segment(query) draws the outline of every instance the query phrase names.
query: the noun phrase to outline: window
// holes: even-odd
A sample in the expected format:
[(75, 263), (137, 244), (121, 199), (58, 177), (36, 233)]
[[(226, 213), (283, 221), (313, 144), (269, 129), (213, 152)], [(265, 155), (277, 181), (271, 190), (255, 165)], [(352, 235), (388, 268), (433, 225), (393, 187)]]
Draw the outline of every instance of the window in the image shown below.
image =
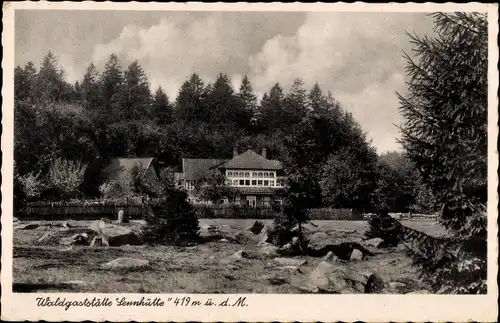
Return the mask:
[(232, 172), (230, 171), (228, 171), (227, 174), (227, 176), (232, 176)]
[(189, 190), (194, 190), (194, 182), (192, 181), (186, 181), (186, 189)]
[(257, 186), (257, 181), (256, 180), (252, 180), (251, 183), (251, 185), (255, 186), (256, 184)]
[(239, 180), (239, 185), (245, 185), (245, 180)]
[(245, 177), (249, 178), (250, 177), (250, 173), (249, 172), (245, 172)]
[(268, 180), (264, 180), (264, 186), (269, 186), (269, 181)]
[(263, 173), (261, 172), (259, 172), (258, 175), (258, 177), (263, 177)]
[(250, 180), (245, 180), (245, 184), (246, 186), (250, 186)]
[(256, 197), (254, 196), (247, 196), (247, 204), (252, 207), (256, 207)]
[(265, 206), (269, 206), (270, 204), (270, 197), (268, 196), (264, 196), (263, 199), (263, 205)]
[(262, 186), (263, 185), (263, 181), (262, 180), (258, 180), (258, 186)]
[(274, 186), (274, 181), (269, 181), (270, 185), (270, 186)]
[(239, 172), (239, 176), (242, 177), (244, 177), (244, 173), (243, 172)]
[(257, 177), (257, 173), (255, 172), (253, 172), (252, 175), (252, 177)]

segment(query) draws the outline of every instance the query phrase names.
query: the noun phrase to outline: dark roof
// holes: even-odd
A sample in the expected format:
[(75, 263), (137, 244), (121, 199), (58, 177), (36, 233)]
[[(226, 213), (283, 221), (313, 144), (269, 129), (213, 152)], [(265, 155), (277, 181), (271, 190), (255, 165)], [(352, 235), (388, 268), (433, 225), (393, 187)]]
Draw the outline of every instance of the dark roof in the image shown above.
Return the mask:
[(219, 166), (218, 168), (233, 169), (250, 169), (273, 170), (278, 170), (283, 168), (281, 162), (274, 160), (269, 160), (249, 149), (245, 152), (236, 156)]
[(115, 180), (119, 178), (119, 176), (125, 172), (131, 173), (133, 169), (137, 164), (143, 172), (144, 174), (151, 165), (153, 161), (153, 158), (116, 158), (110, 161), (110, 165), (106, 167), (105, 171), (108, 180)]
[(203, 177), (207, 175), (211, 169), (227, 161), (227, 159), (200, 159), (182, 158), (182, 166), (184, 174), (184, 180), (198, 180), (203, 179)]
[(256, 195), (273, 195), (283, 191), (283, 188), (263, 187), (235, 187), (235, 189), (241, 194)]

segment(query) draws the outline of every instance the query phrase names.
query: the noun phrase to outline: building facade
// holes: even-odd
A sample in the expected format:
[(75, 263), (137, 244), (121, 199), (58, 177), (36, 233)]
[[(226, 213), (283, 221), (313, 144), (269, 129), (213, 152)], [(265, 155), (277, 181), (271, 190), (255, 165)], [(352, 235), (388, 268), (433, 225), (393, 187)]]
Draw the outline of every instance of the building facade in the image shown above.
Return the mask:
[(178, 186), (186, 190), (191, 200), (195, 203), (200, 203), (211, 204), (215, 201), (205, 201), (199, 197), (197, 193), (201, 187), (208, 184), (206, 179), (212, 174), (223, 175), (226, 186), (230, 187), (236, 192), (234, 200), (223, 199), (218, 203), (233, 203), (239, 205), (247, 205), (253, 207), (269, 205), (272, 200), (281, 202), (280, 194), (284, 189), (285, 180), (282, 163), (278, 161), (267, 159), (266, 152), (265, 147), (260, 155), (252, 150), (248, 150), (240, 154), (235, 148), (232, 159), (182, 159), (182, 171), (176, 174), (176, 181)]

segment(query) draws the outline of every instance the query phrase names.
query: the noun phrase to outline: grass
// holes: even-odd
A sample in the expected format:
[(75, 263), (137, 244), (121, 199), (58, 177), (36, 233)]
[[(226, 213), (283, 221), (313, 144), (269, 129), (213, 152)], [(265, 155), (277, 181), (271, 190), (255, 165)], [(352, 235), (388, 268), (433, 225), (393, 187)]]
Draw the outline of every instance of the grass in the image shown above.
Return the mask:
[[(242, 259), (238, 261), (229, 261), (231, 255), (240, 250), (250, 251), (257, 250), (258, 237), (244, 244), (217, 241), (190, 247), (158, 246), (132, 246), (101, 248), (91, 248), (86, 246), (74, 247), (70, 250), (56, 244), (41, 245), (35, 241), (46, 233), (59, 230), (49, 226), (42, 226), (33, 230), (15, 230), (14, 241), (13, 277), (15, 285), (14, 291), (57, 292), (144, 293), (301, 293), (300, 286), (321, 259), (306, 257), (307, 263), (300, 268), (303, 273), (283, 270), (270, 260), (254, 259)], [(337, 264), (350, 273), (368, 271), (376, 273), (387, 281), (401, 281), (417, 290), (425, 288), (418, 280), (416, 268), (411, 265), (411, 261), (402, 251), (393, 250), (359, 262), (341, 262)], [(319, 230), (328, 233), (333, 242), (359, 241), (367, 227), (366, 221), (314, 221), (317, 227), (309, 226), (310, 235)], [(137, 271), (101, 269), (99, 265), (120, 257), (130, 257), (144, 259), (150, 262), (150, 267)], [(221, 232), (233, 233), (244, 229), (252, 224), (255, 220), (201, 219), (200, 226), (212, 224), (218, 226)], [(404, 224), (433, 235), (442, 235), (444, 231), (440, 226), (431, 221), (408, 221)], [(90, 222), (82, 221), (71, 221), (76, 227), (70, 231), (87, 228)], [(66, 284), (71, 281), (77, 281), (77, 283)]]

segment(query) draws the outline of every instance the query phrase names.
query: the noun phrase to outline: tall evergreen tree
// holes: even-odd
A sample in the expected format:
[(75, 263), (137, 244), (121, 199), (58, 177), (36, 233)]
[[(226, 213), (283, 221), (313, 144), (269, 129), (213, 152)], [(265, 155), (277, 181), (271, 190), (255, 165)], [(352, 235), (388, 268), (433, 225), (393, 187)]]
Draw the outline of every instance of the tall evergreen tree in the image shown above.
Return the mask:
[(105, 65), (105, 69), (100, 78), (102, 98), (105, 110), (105, 119), (120, 120), (124, 118), (125, 112), (123, 110), (123, 106), (125, 102), (124, 91), (124, 80), (122, 68), (120, 64), (118, 56), (115, 54), (111, 54)]
[(92, 62), (87, 68), (82, 81), (81, 86), (81, 100), (83, 101), (84, 105), (90, 108), (97, 108), (101, 103), (102, 105), (100, 84), (99, 82), (100, 76), (94, 64)]
[(63, 100), (65, 93), (67, 90), (62, 69), (59, 68), (57, 59), (53, 53), (50, 50), (44, 57), (39, 71), (36, 76), (32, 90), (32, 96), (41, 102), (54, 102)]
[(261, 101), (259, 110), (262, 117), (259, 123), (260, 128), (264, 130), (266, 133), (270, 134), (279, 129), (283, 126), (283, 117), (284, 99), (285, 99), (284, 95), (283, 90), (279, 83), (275, 83), (272, 87), (268, 94), (264, 95)]
[(128, 67), (124, 74), (124, 91), (125, 103), (124, 107), (127, 119), (134, 120), (138, 120), (142, 119), (147, 115), (150, 104), (151, 96), (147, 75), (137, 61), (133, 61)]
[[(452, 234), (453, 238), (459, 241), (455, 261), (447, 267), (428, 273), (432, 279), (453, 293), (480, 293), (486, 291), (486, 216), (481, 207), (487, 203), (487, 85), (488, 29), (486, 15), (478, 13), (460, 13), (452, 14), (438, 13), (433, 15), (435, 20), (435, 35), (431, 37), (410, 36), (413, 43), (417, 61), (406, 55), (407, 65), (409, 94), (405, 96), (399, 95), (401, 104), (400, 108), (405, 120), (401, 128), (403, 144), (411, 160), (420, 171), (424, 183), (432, 190), (438, 207), (443, 208), (439, 220)], [(425, 258), (435, 258), (436, 254)]]
[(178, 119), (190, 122), (190, 121), (201, 120), (208, 120), (209, 114), (206, 105), (207, 91), (204, 85), (204, 82), (195, 72), (182, 86), (176, 99), (176, 107), (175, 112)]
[(238, 96), (241, 105), (245, 110), (250, 117), (250, 121), (252, 125), (256, 124), (260, 118), (260, 114), (258, 108), (257, 102), (257, 98), (255, 94), (252, 86), (247, 76), (245, 75), (241, 83), (239, 90)]
[(289, 92), (285, 99), (285, 108), (283, 113), (284, 124), (291, 125), (299, 122), (306, 117), (308, 108), (307, 96), (307, 92), (304, 86), (304, 82), (300, 79), (296, 77), (293, 82)]
[(151, 108), (151, 118), (159, 125), (163, 125), (168, 124), (172, 122), (173, 114), (172, 107), (168, 98), (168, 97), (160, 86), (155, 93), (152, 101)]

